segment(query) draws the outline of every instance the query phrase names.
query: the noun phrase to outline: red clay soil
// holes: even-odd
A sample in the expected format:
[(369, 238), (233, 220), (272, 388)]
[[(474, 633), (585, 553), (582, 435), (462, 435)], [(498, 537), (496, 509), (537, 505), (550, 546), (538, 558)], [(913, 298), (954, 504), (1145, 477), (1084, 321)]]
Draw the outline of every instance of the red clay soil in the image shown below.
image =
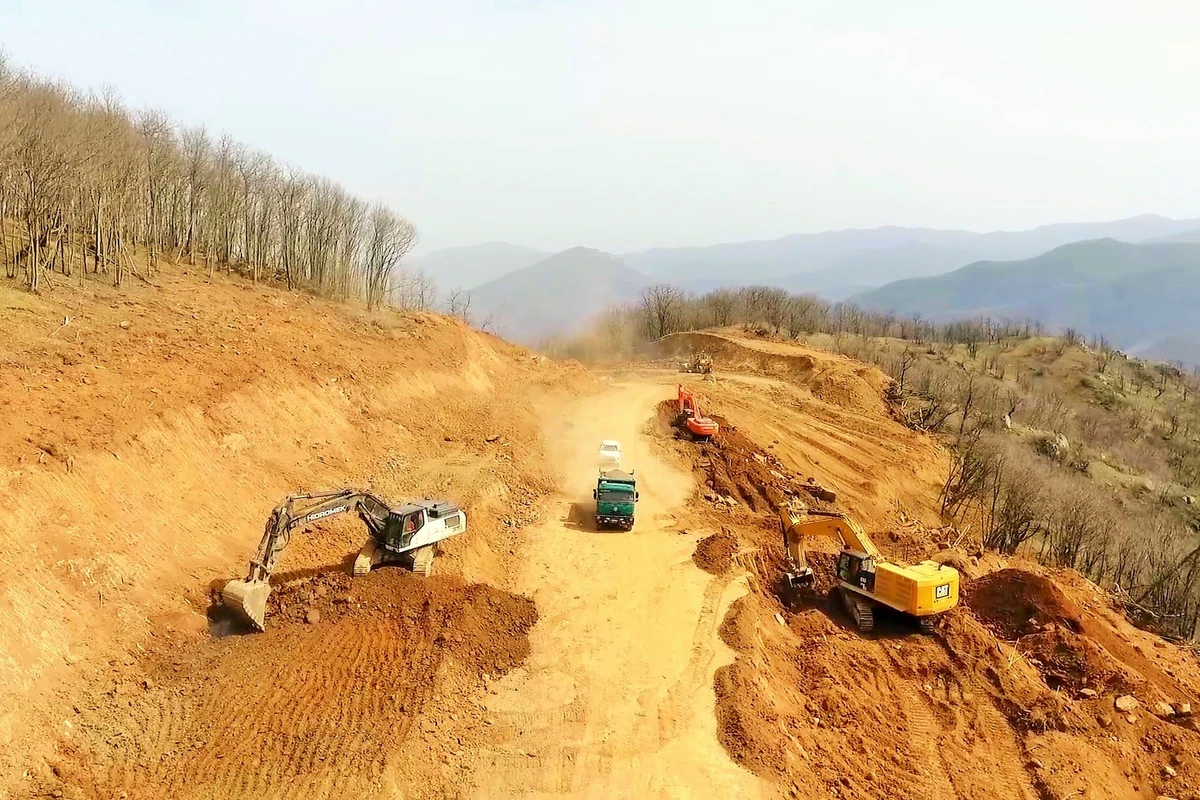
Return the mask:
[[(403, 782), (388, 759), (421, 747), (434, 762), (461, 744), (440, 742), (425, 704), (437, 691), (450, 690), (466, 695), (482, 686), (483, 676), (503, 676), (529, 653), (528, 633), (538, 618), (533, 601), (483, 584), (469, 585), (448, 577), (419, 578), (399, 568), (385, 568), (354, 580), (340, 571), (293, 582), (273, 592), (267, 632), (212, 638), (205, 646), (178, 648), (163, 640), (135, 664), (115, 668), (111, 688), (78, 701), (75, 724), (91, 733), (87, 747), (67, 748), (42, 791), (87, 797), (158, 797), (162, 798), (348, 796), (360, 791), (374, 797), (382, 781)], [(427, 785), (408, 797), (440, 792)], [(459, 713), (468, 717), (474, 710), (464, 704)]]
[[(831, 552), (808, 552), (816, 583), (802, 592), (782, 589), (784, 554), (772, 505), (778, 496), (817, 505), (802, 479), (724, 420), (722, 434), (710, 443), (687, 446), (698, 482), (709, 482), (709, 498), (740, 541), (752, 591), (732, 605), (719, 633), (738, 657), (714, 675), (719, 740), (735, 762), (798, 798), (932, 797), (1041, 799), (1074, 796), (1121, 798), (1200, 796), (1200, 767), (1188, 754), (1200, 747), (1200, 737), (1187, 720), (1165, 721), (1145, 712), (1158, 700), (1188, 700), (1193, 695), (1171, 674), (1195, 674), (1175, 656), (1173, 673), (1156, 666), (1125, 630), (1039, 572), (1012, 568), (963, 583), (963, 604), (940, 619), (935, 636), (920, 636), (905, 616), (878, 613), (875, 634), (865, 637), (855, 631), (837, 600)], [(949, 533), (904, 521), (874, 539), (892, 556), (907, 561), (929, 557)], [(1112, 712), (1115, 695), (1135, 690), (1143, 705), (1132, 723)], [(1092, 699), (1079, 693), (1084, 687), (1099, 693)]]
[(693, 562), (699, 567), (707, 572), (716, 575), (722, 574), (729, 570), (734, 564), (734, 558), (738, 550), (738, 540), (735, 534), (728, 530), (723, 530), (701, 540), (697, 545), (692, 558)]
[(1002, 638), (1009, 640), (1040, 631), (1045, 624), (1052, 623), (1076, 632), (1081, 629), (1080, 608), (1046, 577), (1018, 569), (1005, 569), (991, 574), (970, 583), (963, 592), (965, 602), (984, 623)]
[[(701, 492), (710, 500), (729, 498), (757, 513), (773, 513), (791, 497), (796, 497), (805, 505), (812, 508), (823, 507), (820, 487), (806, 482), (788, 468), (774, 455), (759, 448), (726, 419), (714, 414), (709, 414), (720, 426), (720, 433), (711, 439), (697, 443), (690, 453), (698, 483), (705, 487)], [(670, 432), (677, 416), (676, 400), (664, 400), (658, 405), (653, 432), (663, 435)], [(675, 428), (675, 434), (681, 438), (691, 438), (686, 432)]]

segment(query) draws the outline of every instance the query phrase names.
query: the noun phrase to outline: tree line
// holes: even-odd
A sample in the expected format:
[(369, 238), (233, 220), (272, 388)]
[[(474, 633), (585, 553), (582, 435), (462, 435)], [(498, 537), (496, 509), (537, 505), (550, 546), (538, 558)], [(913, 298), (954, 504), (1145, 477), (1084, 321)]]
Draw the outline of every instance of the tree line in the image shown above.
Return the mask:
[(542, 348), (580, 359), (628, 355), (646, 343), (673, 333), (739, 324), (757, 331), (796, 339), (814, 334), (898, 338), (918, 344), (936, 342), (966, 344), (974, 353), (984, 344), (1007, 339), (1041, 336), (1046, 332), (1040, 322), (978, 319), (938, 324), (918, 316), (903, 317), (887, 312), (872, 312), (850, 303), (830, 303), (812, 294), (794, 294), (773, 286), (721, 288), (697, 295), (670, 284), (655, 284), (644, 289), (636, 302), (607, 309), (585, 335), (571, 339), (545, 342)]
[(421, 273), (403, 270), (402, 261), (418, 241), (414, 224), (385, 205), (356, 198), (335, 182), (288, 166), (226, 135), (214, 135), (202, 127), (180, 126), (159, 110), (129, 110), (113, 92), (90, 93), (10, 67), (0, 53), (0, 257), (7, 278), (20, 280), (36, 293), (57, 279), (103, 277), (120, 286), (133, 277), (150, 279), (163, 260), (239, 272), (255, 281), (268, 280), (338, 298), (361, 297), (371, 308), (386, 303), (427, 309), (436, 299), (432, 281)]

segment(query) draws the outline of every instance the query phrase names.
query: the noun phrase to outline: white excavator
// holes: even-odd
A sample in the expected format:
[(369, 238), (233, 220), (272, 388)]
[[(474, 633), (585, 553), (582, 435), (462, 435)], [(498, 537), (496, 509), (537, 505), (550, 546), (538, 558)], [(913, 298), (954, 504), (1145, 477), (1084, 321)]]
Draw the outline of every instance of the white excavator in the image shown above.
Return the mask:
[(247, 577), (243, 580), (231, 580), (222, 588), (222, 602), (259, 630), (265, 630), (266, 606), (270, 591), (269, 579), (279, 557), (290, 541), (291, 533), (295, 527), (354, 511), (366, 525), (370, 535), (356, 557), (352, 567), (352, 573), (356, 578), (366, 574), (377, 565), (400, 564), (425, 577), (430, 574), (438, 542), (466, 531), (466, 515), (462, 509), (447, 501), (424, 499), (392, 507), (372, 494), (352, 489), (338, 491), (287, 496), (271, 513), (257, 551), (250, 563)]

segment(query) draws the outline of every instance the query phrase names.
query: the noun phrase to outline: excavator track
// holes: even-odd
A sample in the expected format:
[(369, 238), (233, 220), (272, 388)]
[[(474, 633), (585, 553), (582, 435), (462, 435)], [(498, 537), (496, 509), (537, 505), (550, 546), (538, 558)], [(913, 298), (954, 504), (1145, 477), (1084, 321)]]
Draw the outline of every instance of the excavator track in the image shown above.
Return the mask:
[(863, 633), (868, 633), (872, 631), (874, 626), (873, 607), (869, 601), (846, 589), (841, 589), (840, 593), (842, 597), (843, 603), (853, 619), (859, 631)]
[(418, 548), (412, 552), (412, 569), (414, 573), (425, 577), (429, 577), (431, 573), (437, 545), (431, 544)]
[(922, 634), (930, 635), (935, 632), (937, 617), (935, 616), (927, 616), (919, 618), (919, 626)]
[(367, 575), (371, 570), (377, 558), (378, 544), (372, 539), (368, 539), (366, 543), (362, 546), (353, 563), (351, 573), (353, 577), (361, 577)]

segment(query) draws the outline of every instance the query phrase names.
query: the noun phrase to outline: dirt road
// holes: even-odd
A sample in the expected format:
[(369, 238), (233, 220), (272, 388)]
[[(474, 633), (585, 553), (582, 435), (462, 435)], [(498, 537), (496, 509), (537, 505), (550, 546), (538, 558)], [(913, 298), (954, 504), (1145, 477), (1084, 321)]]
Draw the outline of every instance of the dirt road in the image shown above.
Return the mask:
[[(624, 382), (547, 420), (548, 447), (562, 476), (564, 496), (545, 523), (530, 532), (525, 561), (515, 589), (534, 598), (542, 616), (532, 635), (532, 652), (525, 666), (491, 685), (485, 703), (495, 720), (495, 742), (479, 756), (490, 763), (478, 792), (494, 796), (568, 796), (757, 797), (771, 793), (766, 784), (732, 762), (717, 740), (712, 673), (733, 656), (716, 634), (728, 605), (745, 591), (744, 583), (703, 573), (690, 561), (699, 532), (682, 533), (684, 505), (693, 488), (692, 478), (655, 447), (644, 431), (657, 403), (670, 395), (674, 385), (665, 379)], [(622, 441), (624, 468), (635, 470), (641, 497), (634, 532), (595, 532), (590, 518), (599, 442), (606, 437)]]

